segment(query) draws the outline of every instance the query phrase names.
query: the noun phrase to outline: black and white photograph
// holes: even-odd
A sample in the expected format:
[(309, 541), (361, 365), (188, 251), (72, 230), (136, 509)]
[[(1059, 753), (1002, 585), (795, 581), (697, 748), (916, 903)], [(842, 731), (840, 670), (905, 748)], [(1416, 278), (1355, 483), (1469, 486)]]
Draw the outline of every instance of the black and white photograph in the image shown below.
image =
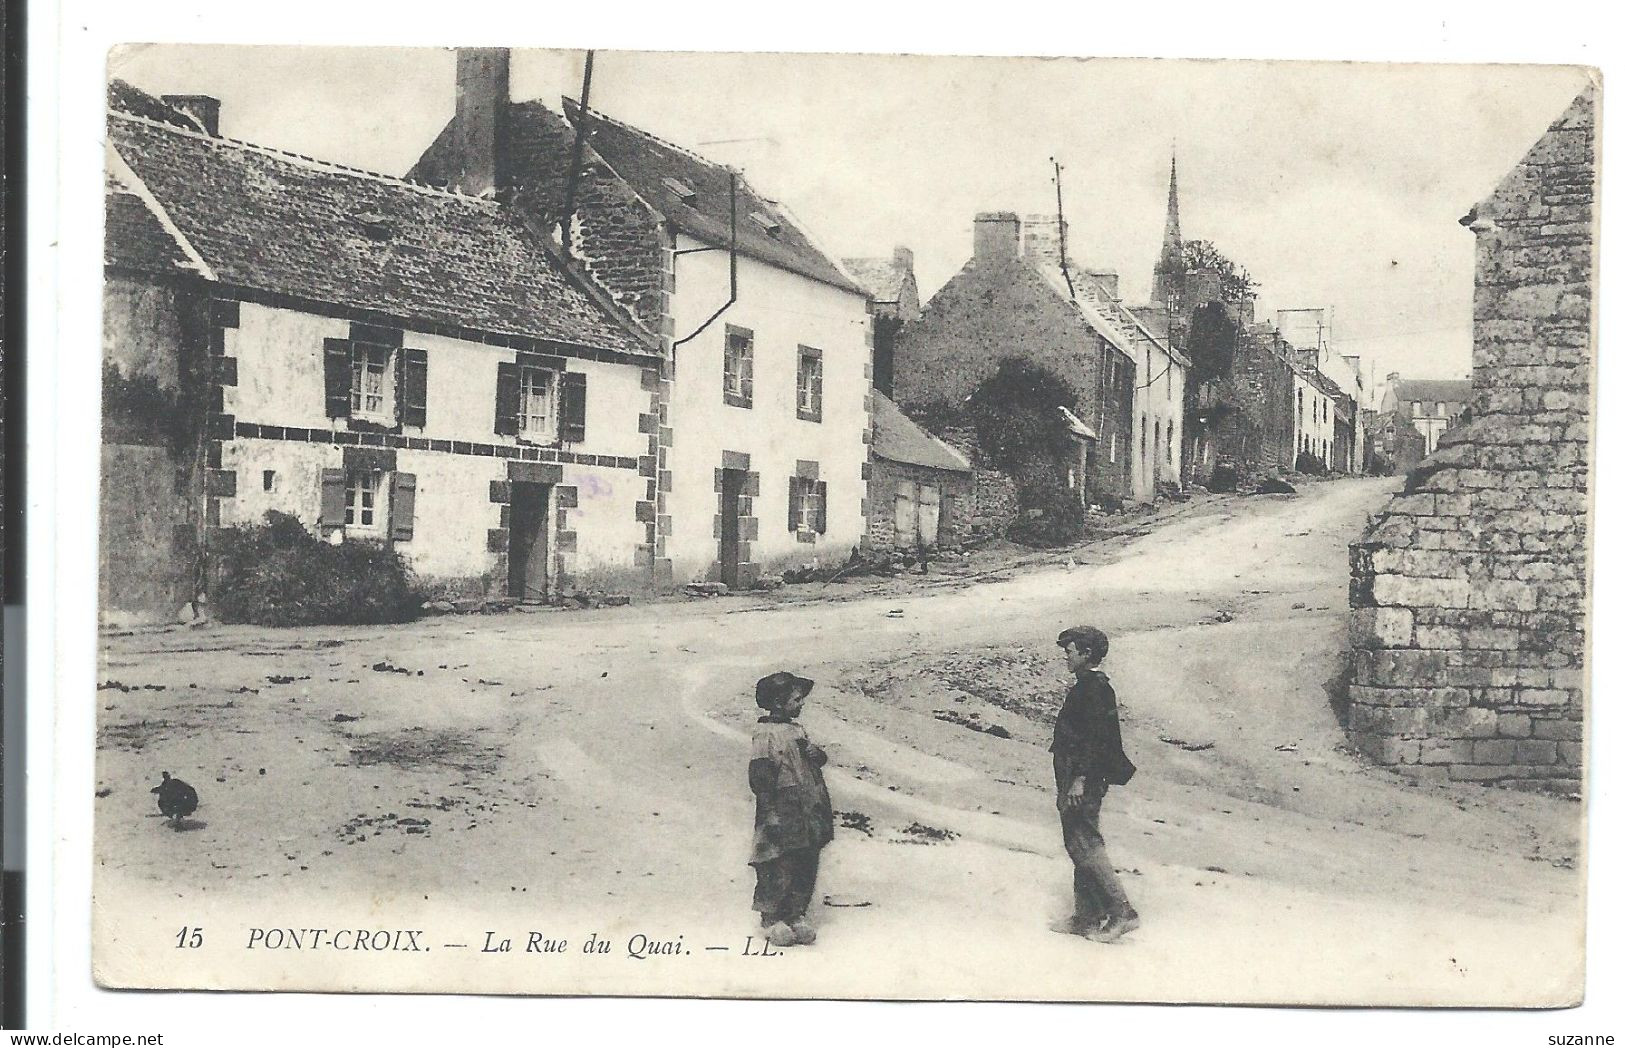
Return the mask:
[(102, 197), (62, 205), (104, 212), (100, 286), (74, 289), (79, 310), (100, 313), (101, 343), (62, 358), (81, 388), (100, 363), (95, 649), (94, 707), (93, 979), (105, 989), (1509, 1008), (1571, 1008), (1585, 997), (1592, 494), (1601, 73), (1587, 66), (982, 57), (462, 46), (449, 29), (442, 47), (125, 43), (106, 53)]

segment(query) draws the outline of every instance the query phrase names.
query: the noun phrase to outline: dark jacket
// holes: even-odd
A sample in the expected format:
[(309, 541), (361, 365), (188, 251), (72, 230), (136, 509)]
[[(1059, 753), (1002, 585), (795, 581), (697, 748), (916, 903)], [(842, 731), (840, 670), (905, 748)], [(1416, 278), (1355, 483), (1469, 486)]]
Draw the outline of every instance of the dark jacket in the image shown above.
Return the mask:
[(1081, 674), (1069, 691), (1057, 719), (1051, 751), (1054, 755), (1058, 789), (1064, 793), (1074, 779), (1081, 777), (1089, 781), (1111, 785), (1125, 785), (1137, 770), (1123, 751), (1115, 694), (1107, 676), (1095, 669)]
[(768, 716), (760, 719), (754, 731), (749, 776), (750, 785), (756, 799), (755, 829), (750, 864), (769, 862), (793, 850), (822, 847), (833, 839), (833, 819), (831, 805), (821, 770), (827, 759), (823, 751), (809, 741), (803, 728), (798, 724)]

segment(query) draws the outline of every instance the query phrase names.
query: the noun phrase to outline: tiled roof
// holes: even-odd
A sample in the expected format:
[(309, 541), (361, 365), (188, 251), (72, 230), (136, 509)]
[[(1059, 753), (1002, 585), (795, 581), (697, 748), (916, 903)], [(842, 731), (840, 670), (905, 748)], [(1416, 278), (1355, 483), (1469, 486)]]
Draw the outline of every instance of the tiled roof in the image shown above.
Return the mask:
[(106, 226), (104, 244), (104, 262), (109, 265), (161, 274), (195, 270), (181, 246), (165, 228), (143, 199), (111, 174), (107, 180), (105, 196)]
[(846, 258), (841, 260), (843, 266), (877, 303), (899, 303), (908, 275), (906, 268), (894, 258)]
[(188, 130), (199, 131), (203, 130), (192, 118), (157, 98), (120, 79), (114, 79), (108, 84), (107, 97), (108, 110), (123, 112)]
[[(684, 233), (715, 246), (727, 246), (730, 234), (730, 169), (594, 110), (590, 113), (589, 140), (594, 151), (641, 196)], [(863, 293), (813, 241), (785, 207), (760, 195), (741, 177), (737, 180), (736, 222), (738, 247), (742, 254), (847, 290)], [(566, 115), (575, 122), (581, 109), (574, 100), (565, 99)], [(772, 232), (750, 217), (755, 213), (767, 218), (774, 227)], [(672, 183), (688, 187), (693, 193), (681, 193)]]
[(926, 431), (910, 419), (890, 400), (878, 392), (873, 392), (875, 433), (874, 452), (879, 457), (895, 462), (965, 473), (971, 472), (970, 463), (962, 454)]
[(496, 203), (196, 132), (115, 111), (109, 114), (109, 143), (221, 283), (372, 311), (395, 317), (639, 355), (657, 353), (571, 282), (535, 235)]
[(1393, 383), (1397, 399), (1404, 401), (1415, 401), (1465, 403), (1471, 400), (1472, 384), (1470, 380), (1446, 380), (1406, 379), (1400, 378)]

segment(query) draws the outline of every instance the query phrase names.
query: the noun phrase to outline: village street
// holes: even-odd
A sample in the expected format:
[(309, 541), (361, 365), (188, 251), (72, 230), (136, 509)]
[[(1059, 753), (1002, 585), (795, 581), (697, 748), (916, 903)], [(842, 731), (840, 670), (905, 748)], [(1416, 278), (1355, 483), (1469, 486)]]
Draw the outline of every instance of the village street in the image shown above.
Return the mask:
[[(1347, 610), (1348, 544), (1395, 483), (1375, 478), (1307, 484), (1300, 495), (1209, 498), (1143, 535), (1091, 549), (1065, 562), (976, 583), (918, 587), (907, 593), (799, 603), (748, 596), (590, 611), (443, 617), (401, 627), (282, 629), (215, 627), (109, 637), (99, 691), (96, 919), (135, 955), (190, 924), (209, 928), (203, 949), (170, 951), (174, 985), (434, 989), (465, 964), (488, 992), (824, 994), (872, 970), (875, 993), (1098, 999), (1474, 1004), (1559, 998), (1578, 954), (1581, 805), (1565, 798), (1419, 782), (1363, 766), (1344, 750), (1326, 684), (1338, 675)], [(819, 876), (818, 944), (764, 959), (739, 953), (755, 926), (747, 857), (752, 807), (745, 777), (754, 679), (782, 668), (818, 679), (802, 722), (831, 753), (830, 785), (841, 824)], [(1103, 831), (1145, 927), (1114, 947), (1052, 933), (1045, 926), (1068, 908), (1070, 875), (1056, 826), (1045, 722), (1066, 684), (1055, 632), (1080, 621), (1104, 628), (1136, 780), (1106, 798)], [(250, 928), (423, 928), (434, 967), (412, 955), (247, 950)], [(185, 833), (159, 820), (148, 790), (165, 770), (195, 784), (203, 802)], [(682, 940), (686, 956), (626, 957), (632, 935)], [(117, 948), (98, 955), (103, 977), (136, 976)], [(524, 953), (529, 932), (570, 942), (561, 954)], [(514, 940), (513, 954), (481, 954), (487, 931)], [(616, 944), (608, 957), (580, 952), (592, 933)]]

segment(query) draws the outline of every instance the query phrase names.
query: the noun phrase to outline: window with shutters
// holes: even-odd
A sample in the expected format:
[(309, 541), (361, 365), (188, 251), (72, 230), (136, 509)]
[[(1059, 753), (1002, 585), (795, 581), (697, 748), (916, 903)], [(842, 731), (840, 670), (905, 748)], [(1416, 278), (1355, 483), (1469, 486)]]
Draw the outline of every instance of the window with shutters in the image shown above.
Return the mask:
[(550, 443), (558, 439), (558, 375), (555, 371), (536, 368), (522, 368), (520, 374), (520, 393), (518, 423), (519, 436), (523, 439), (539, 443)]
[(750, 331), (729, 325), (726, 332), (723, 368), (723, 392), (725, 404), (750, 409), (753, 399), (753, 336)]
[(823, 381), (822, 364), (822, 352), (818, 349), (802, 346), (799, 352), (797, 375), (797, 417), (802, 420), (820, 422), (822, 418)]
[(378, 471), (359, 471), (348, 475), (347, 498), (344, 520), (345, 528), (362, 531), (382, 531), (384, 522), (384, 512), (381, 500), (383, 474)]
[(350, 416), (381, 422), (395, 422), (391, 374), (391, 352), (388, 348), (356, 343), (351, 353)]

